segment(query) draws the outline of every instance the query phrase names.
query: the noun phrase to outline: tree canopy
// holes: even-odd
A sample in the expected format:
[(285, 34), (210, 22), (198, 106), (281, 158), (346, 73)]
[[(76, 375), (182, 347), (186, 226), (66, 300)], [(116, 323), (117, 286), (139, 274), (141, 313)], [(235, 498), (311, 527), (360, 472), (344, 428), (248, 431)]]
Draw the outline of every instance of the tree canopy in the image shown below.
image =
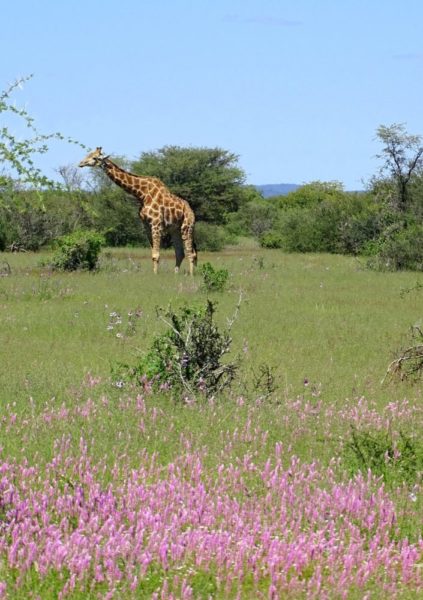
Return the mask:
[(197, 220), (218, 224), (225, 224), (228, 214), (237, 211), (250, 195), (243, 185), (245, 181), (245, 173), (238, 165), (238, 155), (219, 148), (186, 148), (175, 146), (166, 146), (156, 151), (142, 153), (139, 159), (132, 164), (132, 169), (136, 174), (158, 177), (167, 185), (172, 192), (188, 201), (195, 212)]
[(423, 152), (422, 137), (419, 135), (412, 135), (407, 132), (404, 124), (393, 124), (389, 126), (380, 125), (377, 130), (377, 136), (383, 145), (382, 151), (377, 157), (385, 160), (380, 170), (382, 174), (386, 172), (396, 185), (396, 193), (392, 203), (395, 209), (401, 212), (405, 212), (409, 208), (410, 198), (409, 190), (412, 179), (415, 175), (422, 173), (423, 163)]

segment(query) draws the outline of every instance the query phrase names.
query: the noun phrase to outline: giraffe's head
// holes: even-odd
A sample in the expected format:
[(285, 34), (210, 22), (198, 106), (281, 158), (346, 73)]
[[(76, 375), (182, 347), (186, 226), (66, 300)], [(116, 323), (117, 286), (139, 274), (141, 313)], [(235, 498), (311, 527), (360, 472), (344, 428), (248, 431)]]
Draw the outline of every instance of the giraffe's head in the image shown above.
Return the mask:
[(90, 167), (101, 166), (102, 162), (108, 157), (102, 153), (102, 147), (98, 147), (93, 151), (92, 151), (79, 163), (79, 167)]

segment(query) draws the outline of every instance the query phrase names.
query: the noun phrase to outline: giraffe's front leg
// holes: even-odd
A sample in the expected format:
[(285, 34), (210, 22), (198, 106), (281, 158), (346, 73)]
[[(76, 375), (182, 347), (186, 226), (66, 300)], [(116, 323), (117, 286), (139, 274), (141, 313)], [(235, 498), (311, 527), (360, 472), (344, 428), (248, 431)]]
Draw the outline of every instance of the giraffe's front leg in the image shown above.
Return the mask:
[(158, 227), (153, 225), (151, 228), (152, 244), (152, 251), (153, 269), (155, 275), (158, 271), (158, 267), (160, 256), (161, 231), (160, 227)]
[(189, 270), (191, 276), (194, 272), (194, 266), (196, 263), (196, 252), (194, 246), (193, 238), (194, 228), (192, 224), (181, 227), (181, 235), (186, 256), (189, 262)]

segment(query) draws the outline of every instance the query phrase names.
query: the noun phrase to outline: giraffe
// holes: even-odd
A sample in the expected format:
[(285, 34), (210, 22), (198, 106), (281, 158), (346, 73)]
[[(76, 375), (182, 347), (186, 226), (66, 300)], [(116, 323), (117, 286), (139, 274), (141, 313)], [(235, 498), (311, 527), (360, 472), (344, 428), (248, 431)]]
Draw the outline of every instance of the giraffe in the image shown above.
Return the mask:
[(139, 200), (140, 204), (139, 215), (145, 227), (152, 250), (153, 270), (155, 274), (157, 273), (160, 254), (160, 244), (163, 233), (167, 231), (171, 234), (172, 242), (175, 249), (176, 262), (175, 271), (177, 273), (185, 255), (189, 261), (189, 273), (193, 275), (194, 266), (197, 261), (197, 254), (193, 237), (195, 218), (194, 213), (187, 201), (175, 195), (156, 177), (139, 176), (126, 171), (113, 162), (109, 157), (103, 154), (101, 146), (91, 152), (79, 163), (79, 167), (100, 167), (112, 181)]

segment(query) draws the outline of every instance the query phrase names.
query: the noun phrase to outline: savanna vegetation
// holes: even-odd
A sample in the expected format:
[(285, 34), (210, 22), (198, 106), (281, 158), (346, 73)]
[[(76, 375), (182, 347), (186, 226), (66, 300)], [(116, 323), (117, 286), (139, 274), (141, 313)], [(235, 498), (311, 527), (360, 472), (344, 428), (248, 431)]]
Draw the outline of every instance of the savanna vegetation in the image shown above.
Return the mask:
[[(218, 250), (244, 237), (254, 238), (265, 248), (279, 248), (287, 252), (323, 252), (362, 256), (368, 267), (385, 270), (423, 270), (423, 165), (421, 136), (408, 133), (402, 123), (379, 127), (376, 132), (381, 144), (380, 156), (381, 167), (362, 192), (346, 192), (339, 182), (311, 182), (284, 196), (264, 199), (255, 187), (245, 185), (245, 174), (238, 163), (239, 157), (221, 148), (186, 148), (167, 146), (155, 151), (145, 152), (134, 162), (118, 156), (119, 163), (134, 173), (157, 176), (165, 182), (172, 191), (188, 200), (195, 211), (198, 223), (196, 233), (199, 250)], [(16, 140), (5, 127), (0, 135), (0, 157), (4, 170), (0, 183), (2, 191), (0, 206), (0, 250), (36, 250), (51, 245), (58, 238), (82, 229), (95, 231), (103, 236), (108, 246), (148, 246), (144, 230), (137, 219), (137, 201), (123, 192), (100, 172), (93, 172), (87, 181), (74, 165), (58, 166), (59, 185), (47, 180), (36, 167), (36, 154), (47, 152), (49, 139), (65, 138), (59, 134), (39, 134), (26, 111), (16, 109), (10, 98), (14, 90), (13, 86), (1, 96), (0, 112), (9, 113), (22, 120), (33, 136), (25, 140)]]
[(51, 137), (39, 133), (30, 117), (10, 102), (13, 86), (0, 97), (0, 112), (11, 112), (28, 126), (31, 136), (18, 142), (6, 128), (1, 131), (0, 158), (5, 168), (0, 205), (0, 499), (0, 598), (248, 598), (420, 598), (423, 591), (423, 535), (422, 290), (421, 138), (409, 135), (401, 124), (380, 128), (382, 170), (362, 193), (346, 193), (338, 183), (313, 182), (286, 196), (265, 200), (245, 182), (237, 157), (221, 149), (187, 149), (168, 147), (143, 155), (127, 168), (156, 175), (191, 202), (199, 216), (198, 243), (202, 250), (195, 278), (173, 275), (173, 251), (165, 250), (159, 274), (154, 276), (133, 201), (96, 173), (88, 183), (72, 167), (60, 167), (63, 185), (51, 183), (34, 167), (37, 152), (43, 152)]
[[(245, 243), (218, 253), (204, 253), (202, 260), (215, 266), (192, 278), (173, 275), (173, 251), (165, 251), (159, 275), (152, 275), (148, 249), (103, 249), (97, 271), (51, 271), (51, 253), (10, 253), (0, 281), (1, 344), (0, 348), (1, 488), (2, 524), (0, 580), (5, 597), (67, 597), (168, 598), (341, 597), (418, 597), (421, 592), (423, 431), (422, 396), (417, 372), (406, 377), (387, 367), (410, 345), (409, 330), (421, 317), (421, 280), (412, 272), (382, 273), (369, 270), (353, 257), (325, 254), (288, 254)], [(219, 291), (207, 288), (222, 270), (230, 274)]]

